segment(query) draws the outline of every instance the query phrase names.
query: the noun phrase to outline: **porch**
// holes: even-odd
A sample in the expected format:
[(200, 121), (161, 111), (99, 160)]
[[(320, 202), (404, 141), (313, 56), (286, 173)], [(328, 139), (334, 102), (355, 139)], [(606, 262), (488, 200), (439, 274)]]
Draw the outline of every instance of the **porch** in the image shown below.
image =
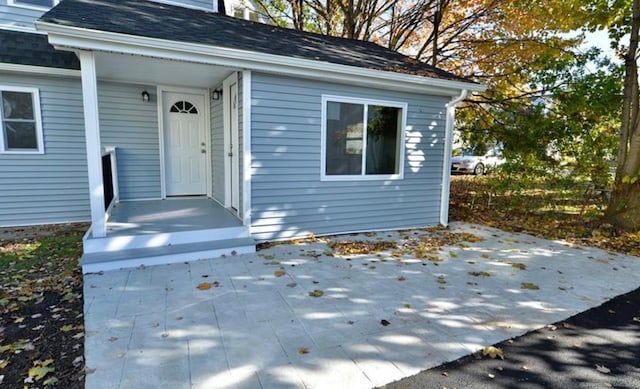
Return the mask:
[(90, 230), (83, 240), (84, 254), (81, 260), (83, 273), (89, 273), (122, 268), (181, 262), (186, 261), (255, 252), (255, 243), (249, 234), (249, 230), (236, 216), (213, 200), (204, 197), (120, 202), (114, 204), (106, 224), (106, 236), (102, 237), (95, 236)]

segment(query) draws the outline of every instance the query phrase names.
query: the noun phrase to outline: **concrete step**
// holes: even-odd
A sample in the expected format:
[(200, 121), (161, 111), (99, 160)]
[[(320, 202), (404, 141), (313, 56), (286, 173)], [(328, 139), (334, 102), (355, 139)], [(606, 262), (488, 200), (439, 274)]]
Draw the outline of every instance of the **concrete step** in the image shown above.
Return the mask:
[(254, 253), (256, 243), (251, 237), (230, 239), (153, 247), (128, 249), (112, 252), (105, 251), (101, 252), (85, 253), (80, 260), (83, 274), (126, 268), (134, 268), (142, 265), (148, 266), (175, 263), (243, 254)]
[(103, 238), (86, 237), (83, 242), (83, 249), (85, 253), (118, 252), (124, 250), (168, 246), (226, 240), (250, 237), (248, 228), (244, 226), (239, 226), (235, 227), (227, 227), (174, 232), (159, 233), (129, 234), (103, 237)]

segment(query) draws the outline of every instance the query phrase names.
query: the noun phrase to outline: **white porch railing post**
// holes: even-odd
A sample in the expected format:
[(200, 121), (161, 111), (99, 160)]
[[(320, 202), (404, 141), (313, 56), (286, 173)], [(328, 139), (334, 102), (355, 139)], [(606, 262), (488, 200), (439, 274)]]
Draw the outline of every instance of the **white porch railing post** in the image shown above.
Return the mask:
[(87, 159), (90, 194), (90, 203), (92, 227), (92, 236), (97, 238), (106, 236), (106, 216), (104, 206), (104, 193), (103, 186), (100, 132), (98, 109), (97, 82), (95, 56), (93, 52), (81, 50), (77, 54), (80, 59), (84, 114)]

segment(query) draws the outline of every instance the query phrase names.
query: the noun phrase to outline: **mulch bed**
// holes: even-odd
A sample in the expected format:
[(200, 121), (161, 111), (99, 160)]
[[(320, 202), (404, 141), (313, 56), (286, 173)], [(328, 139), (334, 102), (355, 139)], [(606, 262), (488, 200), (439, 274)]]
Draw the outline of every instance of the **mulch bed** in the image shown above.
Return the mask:
[[(81, 239), (88, 226), (84, 224), (65, 224), (67, 225), (41, 226), (0, 229), (0, 257), (5, 263), (0, 275), (0, 388), (41, 388), (56, 387), (74, 389), (84, 388), (84, 330), (82, 288), (82, 276), (77, 256), (81, 251)], [(24, 254), (24, 260), (37, 256), (36, 266), (26, 268), (17, 262), (10, 262), (3, 255), (14, 251), (24, 245), (39, 246), (32, 254)], [(50, 247), (42, 248), (43, 238), (61, 238)]]

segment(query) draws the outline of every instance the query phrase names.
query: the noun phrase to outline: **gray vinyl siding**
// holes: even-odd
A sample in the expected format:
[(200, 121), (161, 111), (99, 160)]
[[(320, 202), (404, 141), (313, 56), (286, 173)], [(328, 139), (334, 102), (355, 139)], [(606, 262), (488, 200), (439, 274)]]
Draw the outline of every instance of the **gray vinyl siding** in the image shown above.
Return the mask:
[[(152, 86), (122, 84), (110, 82), (99, 82), (98, 88), (101, 135), (101, 142), (103, 147), (113, 146), (117, 147), (116, 152), (119, 189), (121, 200), (161, 198), (159, 137), (156, 88)], [(145, 89), (151, 94), (151, 101), (147, 103), (142, 102), (141, 93)]]
[(20, 75), (8, 73), (0, 73), (0, 85), (39, 88), (44, 141), (44, 154), (19, 155), (11, 154), (0, 154), (0, 226), (9, 226), (58, 223), (90, 220), (89, 191), (87, 174), (81, 85), (79, 79)]
[(0, 0), (0, 25), (15, 25), (25, 27), (34, 27), (33, 23), (47, 10), (42, 10), (27, 8), (19, 6), (9, 5), (7, 0)]
[[(224, 131), (223, 108), (223, 102), (222, 98), (218, 100), (211, 100), (211, 141), (212, 183), (213, 187), (212, 190), (213, 198), (224, 205), (225, 188), (224, 169)], [(223, 89), (221, 84), (212, 89)]]
[[(265, 74), (252, 73), (252, 235), (258, 240), (281, 239), (312, 234), (316, 235), (367, 230), (392, 229), (436, 225), (439, 221), (444, 145), (445, 106), (448, 100), (444, 97), (402, 93), (304, 80)], [(407, 126), (405, 145), (404, 180), (347, 181), (320, 181), (321, 153), (321, 98), (322, 94), (403, 102), (408, 103)]]

